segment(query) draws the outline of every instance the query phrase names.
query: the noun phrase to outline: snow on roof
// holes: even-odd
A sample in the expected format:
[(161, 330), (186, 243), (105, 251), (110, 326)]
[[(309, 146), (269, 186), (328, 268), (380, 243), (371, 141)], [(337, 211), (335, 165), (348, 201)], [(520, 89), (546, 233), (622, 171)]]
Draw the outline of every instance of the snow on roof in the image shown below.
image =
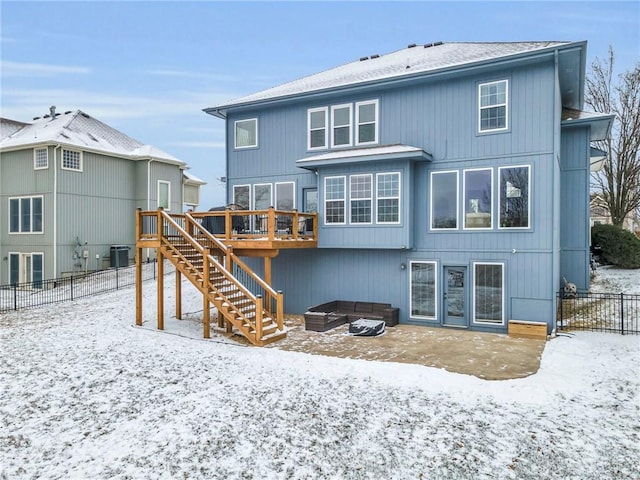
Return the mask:
[(295, 163), (302, 164), (310, 164), (321, 163), (326, 161), (358, 159), (375, 160), (384, 160), (390, 157), (417, 158), (427, 160), (431, 160), (431, 156), (422, 149), (418, 147), (396, 144), (394, 145), (388, 145), (329, 152), (300, 159)]
[(213, 114), (228, 107), (280, 98), (300, 94), (382, 80), (398, 78), (423, 73), (429, 73), (444, 69), (497, 59), (569, 45), (572, 42), (556, 41), (544, 41), (542, 42), (494, 42), (486, 43), (466, 42), (440, 43), (414, 46), (383, 55), (375, 55), (293, 81), (288, 83), (239, 98), (206, 110)]
[(1, 150), (7, 150), (41, 144), (54, 143), (135, 159), (142, 159), (151, 158), (162, 161), (183, 164), (179, 159), (153, 146), (145, 145), (117, 130), (79, 110), (73, 112), (67, 112), (63, 114), (56, 114), (53, 118), (48, 115), (41, 118), (34, 119), (33, 123), (23, 123), (20, 129), (15, 129), (5, 136), (5, 125), (8, 133), (12, 124), (22, 123), (2, 118), (3, 130), (0, 145)]
[(208, 183), (193, 175), (185, 171), (183, 171), (183, 176), (185, 177), (186, 181), (185, 183), (196, 185), (206, 185), (204, 184)]

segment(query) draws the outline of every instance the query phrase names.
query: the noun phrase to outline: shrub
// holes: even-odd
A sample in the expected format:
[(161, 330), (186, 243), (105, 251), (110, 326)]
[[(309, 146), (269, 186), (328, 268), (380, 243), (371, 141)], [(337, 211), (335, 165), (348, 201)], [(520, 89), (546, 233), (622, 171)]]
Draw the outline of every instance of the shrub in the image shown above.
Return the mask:
[(640, 240), (630, 232), (617, 226), (600, 224), (591, 228), (591, 239), (592, 245), (601, 247), (602, 251), (600, 262), (617, 266), (623, 268), (640, 268)]

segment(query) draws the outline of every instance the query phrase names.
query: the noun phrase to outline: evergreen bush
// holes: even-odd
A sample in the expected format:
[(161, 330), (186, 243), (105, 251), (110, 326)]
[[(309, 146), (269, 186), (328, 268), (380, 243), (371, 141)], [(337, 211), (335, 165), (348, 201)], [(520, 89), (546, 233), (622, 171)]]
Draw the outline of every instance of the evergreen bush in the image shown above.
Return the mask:
[(602, 253), (600, 257), (600, 262), (624, 268), (640, 268), (640, 240), (630, 232), (617, 226), (601, 224), (592, 227), (591, 232), (591, 238), (592, 246), (598, 246), (602, 249)]

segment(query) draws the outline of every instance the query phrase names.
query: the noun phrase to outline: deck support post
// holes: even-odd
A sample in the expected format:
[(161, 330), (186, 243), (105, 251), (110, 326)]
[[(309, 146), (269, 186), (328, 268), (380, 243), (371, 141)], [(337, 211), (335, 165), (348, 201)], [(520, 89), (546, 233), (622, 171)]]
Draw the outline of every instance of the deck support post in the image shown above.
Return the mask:
[(202, 284), (203, 292), (203, 338), (210, 338), (210, 302), (209, 298), (210, 286), (210, 265), (209, 263), (210, 249), (206, 248), (204, 252), (203, 265), (203, 280)]
[(262, 338), (263, 311), (263, 299), (261, 295), (256, 295), (256, 309), (255, 322), (256, 342), (260, 342)]
[(277, 325), (279, 330), (282, 331), (284, 330), (283, 322), (284, 312), (283, 297), (283, 293), (280, 289), (277, 292), (277, 311), (276, 315)]
[[(272, 270), (272, 261), (271, 257), (264, 257), (264, 279), (267, 284), (271, 286)], [(266, 310), (272, 314), (275, 312), (271, 312), (271, 306), (272, 302), (269, 293), (265, 291), (264, 303), (266, 307)]]
[(182, 305), (181, 284), (181, 275), (180, 271), (176, 268), (176, 276), (175, 280), (176, 292), (176, 310), (175, 314), (177, 319), (182, 319), (182, 310), (181, 303)]
[(164, 330), (164, 258), (160, 248), (158, 248), (157, 251), (158, 270), (157, 289), (157, 328), (160, 330)]
[[(143, 248), (136, 248), (136, 321), (136, 325), (142, 326), (142, 254)], [(141, 238), (142, 230), (142, 212), (141, 208), (137, 208), (136, 213), (136, 242)]]

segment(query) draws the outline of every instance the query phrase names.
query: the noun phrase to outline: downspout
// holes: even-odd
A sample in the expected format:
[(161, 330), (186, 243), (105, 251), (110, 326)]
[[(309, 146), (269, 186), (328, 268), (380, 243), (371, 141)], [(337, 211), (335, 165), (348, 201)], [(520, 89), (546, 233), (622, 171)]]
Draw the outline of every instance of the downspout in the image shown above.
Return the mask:
[[(556, 258), (552, 263), (552, 271), (555, 270), (553, 266), (557, 261), (557, 272), (554, 271), (554, 277), (551, 283), (551, 298), (554, 299), (554, 312), (556, 307), (556, 293), (559, 289), (560, 283), (561, 253), (560, 236), (560, 208), (559, 204), (560, 198), (556, 198), (561, 186), (561, 181), (562, 177), (560, 156), (561, 146), (561, 127), (560, 123), (562, 112), (562, 104), (558, 109), (558, 102), (561, 102), (560, 95), (559, 64), (558, 51), (559, 50), (555, 49), (554, 56), (554, 119), (553, 123), (554, 133), (554, 163), (557, 163), (557, 167), (558, 177), (555, 179), (551, 194), (554, 212), (552, 248), (552, 256)], [(553, 322), (551, 328), (552, 333), (556, 328)]]
[[(151, 211), (151, 202), (150, 198), (151, 186), (151, 162), (154, 160), (151, 158), (149, 158), (147, 168), (147, 211)], [(146, 254), (147, 262), (149, 261), (150, 255), (150, 249), (148, 246), (146, 249)]]
[(59, 144), (54, 147), (54, 174), (53, 197), (53, 267), (54, 277), (58, 277), (57, 270), (57, 173), (58, 167), (57, 154), (57, 150), (62, 146)]

